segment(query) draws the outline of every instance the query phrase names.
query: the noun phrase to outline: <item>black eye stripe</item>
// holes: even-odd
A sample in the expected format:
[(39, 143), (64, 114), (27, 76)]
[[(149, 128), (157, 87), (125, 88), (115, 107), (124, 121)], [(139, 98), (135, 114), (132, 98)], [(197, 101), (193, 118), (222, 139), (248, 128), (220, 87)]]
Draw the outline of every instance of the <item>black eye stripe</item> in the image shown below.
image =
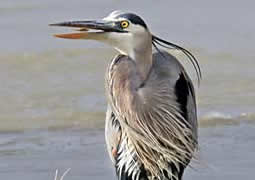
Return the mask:
[(116, 17), (119, 18), (124, 18), (130, 21), (131, 23), (140, 25), (144, 27), (146, 30), (147, 28), (147, 26), (143, 20), (138, 16), (134, 14), (130, 13), (125, 13), (127, 14), (122, 14)]

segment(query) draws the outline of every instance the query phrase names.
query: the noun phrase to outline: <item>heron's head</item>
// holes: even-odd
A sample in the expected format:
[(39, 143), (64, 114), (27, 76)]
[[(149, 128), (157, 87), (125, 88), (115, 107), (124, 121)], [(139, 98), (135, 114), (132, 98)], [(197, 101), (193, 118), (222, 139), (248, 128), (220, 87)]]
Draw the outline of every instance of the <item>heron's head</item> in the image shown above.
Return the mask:
[(103, 42), (109, 44), (114, 47), (122, 53), (126, 54), (130, 54), (141, 47), (151, 46), (152, 36), (147, 27), (144, 21), (138, 16), (132, 13), (124, 13), (120, 11), (115, 11), (111, 13), (111, 14), (104, 18), (99, 20), (85, 21), (71, 21), (53, 24), (50, 25), (55, 26), (61, 26), (77, 28), (79, 32), (63, 34), (56, 34), (55, 36), (60, 38), (73, 39), (84, 39), (95, 40)]

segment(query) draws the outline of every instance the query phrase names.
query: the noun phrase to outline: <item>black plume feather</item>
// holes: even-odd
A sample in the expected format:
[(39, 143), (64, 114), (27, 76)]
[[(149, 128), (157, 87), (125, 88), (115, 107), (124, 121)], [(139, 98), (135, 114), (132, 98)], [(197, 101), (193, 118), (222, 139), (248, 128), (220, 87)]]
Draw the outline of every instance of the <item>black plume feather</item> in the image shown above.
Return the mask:
[(165, 48), (170, 49), (176, 49), (181, 51), (188, 57), (194, 68), (196, 72), (198, 81), (198, 84), (200, 84), (200, 80), (202, 79), (202, 75), (200, 67), (198, 62), (194, 55), (192, 53), (180, 46), (167, 41), (153, 35), (152, 38), (152, 43), (155, 48), (158, 52), (160, 52), (159, 48), (156, 46), (158, 45)]

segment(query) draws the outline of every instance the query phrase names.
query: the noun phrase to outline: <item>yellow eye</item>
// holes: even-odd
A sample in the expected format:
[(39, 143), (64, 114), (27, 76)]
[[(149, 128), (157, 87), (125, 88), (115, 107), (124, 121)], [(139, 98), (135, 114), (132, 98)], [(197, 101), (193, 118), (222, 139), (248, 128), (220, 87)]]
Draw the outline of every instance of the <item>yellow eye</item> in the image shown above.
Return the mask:
[(129, 26), (129, 22), (127, 21), (122, 21), (121, 24), (122, 29), (123, 28), (127, 28)]

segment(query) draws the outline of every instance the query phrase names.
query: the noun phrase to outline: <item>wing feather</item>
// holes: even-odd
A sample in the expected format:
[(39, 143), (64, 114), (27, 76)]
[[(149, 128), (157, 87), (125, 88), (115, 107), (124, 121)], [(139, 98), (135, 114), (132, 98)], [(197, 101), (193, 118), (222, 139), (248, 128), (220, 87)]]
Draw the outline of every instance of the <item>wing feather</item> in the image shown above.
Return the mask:
[[(122, 55), (115, 58), (110, 65), (107, 72), (106, 85), (106, 92), (108, 96), (108, 101), (112, 110), (119, 121), (122, 131), (122, 136), (128, 139), (128, 146), (134, 150), (137, 159), (151, 175), (157, 177), (162, 175), (162, 169), (166, 170), (170, 174), (174, 175), (169, 167), (169, 163), (174, 164), (177, 170), (180, 164), (186, 166), (194, 155), (194, 152), (197, 146), (197, 130), (196, 105), (193, 86), (191, 81), (181, 64), (174, 57), (169, 54), (164, 52), (162, 57), (162, 53), (155, 53), (153, 56), (153, 65), (146, 81), (142, 82), (137, 71), (136, 66), (134, 61), (128, 57)], [(187, 112), (185, 117), (182, 110), (180, 102), (178, 102), (178, 95), (175, 91), (176, 83), (180, 77), (180, 74), (183, 74), (183, 79), (188, 85), (187, 101), (186, 106)]]

